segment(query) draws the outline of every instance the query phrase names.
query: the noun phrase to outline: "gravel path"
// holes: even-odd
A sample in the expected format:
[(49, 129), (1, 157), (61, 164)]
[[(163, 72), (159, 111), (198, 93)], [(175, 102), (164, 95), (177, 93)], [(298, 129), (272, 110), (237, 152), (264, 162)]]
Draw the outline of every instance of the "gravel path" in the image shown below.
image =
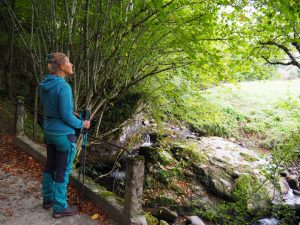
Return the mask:
[[(98, 224), (105, 225), (111, 225), (115, 223), (103, 213), (91, 202), (85, 199), (79, 214), (74, 216), (55, 219), (52, 216), (52, 209), (46, 210), (42, 208), (42, 200), (41, 185), (43, 165), (38, 162), (33, 158), (14, 146), (14, 141), (12, 136), (0, 133), (0, 225), (48, 225), (52, 224), (71, 225), (94, 225)], [(69, 204), (72, 205), (76, 203), (76, 190), (72, 187), (68, 187), (68, 194)]]
[(42, 209), (41, 183), (38, 181), (28, 179), (24, 179), (23, 177), (6, 172), (2, 169), (0, 169), (0, 197), (1, 201), (0, 208), (0, 224), (7, 225), (14, 224), (19, 225), (55, 225), (53, 224), (72, 225), (78, 224), (87, 225), (91, 225), (100, 224), (98, 221), (92, 220), (87, 215), (81, 214), (76, 215), (71, 217), (66, 217), (59, 219), (54, 219), (52, 216), (52, 209), (46, 210)]

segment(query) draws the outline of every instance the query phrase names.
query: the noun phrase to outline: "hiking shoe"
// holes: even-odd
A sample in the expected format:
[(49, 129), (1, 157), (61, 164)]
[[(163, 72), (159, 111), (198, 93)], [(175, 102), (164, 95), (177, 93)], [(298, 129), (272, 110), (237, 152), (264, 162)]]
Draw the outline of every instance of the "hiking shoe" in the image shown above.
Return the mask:
[(42, 206), (44, 209), (48, 209), (52, 207), (53, 206), (53, 202), (51, 201), (47, 202), (43, 202)]
[(66, 216), (71, 216), (76, 215), (79, 211), (79, 210), (78, 206), (72, 206), (70, 207), (69, 207), (59, 212), (53, 212), (53, 217), (56, 218), (60, 218)]

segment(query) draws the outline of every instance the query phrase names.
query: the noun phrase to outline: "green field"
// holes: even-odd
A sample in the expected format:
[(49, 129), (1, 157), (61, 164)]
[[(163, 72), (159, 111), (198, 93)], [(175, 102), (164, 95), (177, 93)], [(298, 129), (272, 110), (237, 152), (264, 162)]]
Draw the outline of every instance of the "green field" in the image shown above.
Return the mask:
[(212, 135), (216, 135), (230, 137), (234, 137), (239, 140), (245, 142), (247, 145), (265, 148), (272, 148), (278, 142), (289, 138), (291, 132), (297, 132), (300, 125), (300, 107), (299, 103), (300, 99), (300, 80), (279, 80), (275, 81), (265, 81), (243, 82), (236, 85), (227, 84), (204, 91), (204, 95), (207, 100), (215, 105), (215, 107), (220, 108), (221, 114), (218, 123), (216, 127), (207, 127), (208, 133)]

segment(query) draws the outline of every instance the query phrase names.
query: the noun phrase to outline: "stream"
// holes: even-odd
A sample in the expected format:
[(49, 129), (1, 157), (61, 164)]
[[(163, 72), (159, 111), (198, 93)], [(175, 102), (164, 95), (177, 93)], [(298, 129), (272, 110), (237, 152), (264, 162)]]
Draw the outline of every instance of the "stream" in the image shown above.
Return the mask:
[[(199, 144), (200, 148), (206, 149), (208, 145), (209, 150), (205, 150), (207, 155), (209, 155), (209, 161), (213, 166), (217, 166), (219, 168), (225, 168), (227, 164), (232, 166), (241, 165), (246, 168), (251, 168), (251, 171), (257, 173), (261, 172), (257, 169), (261, 165), (268, 163), (268, 158), (260, 157), (261, 152), (257, 152), (252, 149), (249, 149), (237, 143), (231, 142), (225, 139), (218, 137), (199, 137), (193, 132), (185, 128), (173, 126), (168, 128), (171, 132), (170, 137), (175, 139), (179, 138), (197, 142)], [(105, 186), (110, 191), (112, 191), (121, 197), (123, 196), (125, 187), (125, 166), (126, 156), (120, 162), (116, 170), (110, 173), (109, 175), (99, 179), (98, 183), (103, 186)], [(282, 180), (282, 184), (285, 188), (285, 192), (281, 196), (284, 202), (280, 202), (275, 199), (272, 204), (286, 204), (293, 208), (300, 208), (300, 192), (296, 195), (286, 178)], [(142, 141), (133, 152), (135, 154), (139, 154), (139, 147), (150, 147), (155, 143), (155, 139), (152, 133), (144, 133), (142, 136)], [(111, 169), (111, 166), (96, 166), (92, 165), (91, 170), (88, 170), (88, 175), (95, 179), (96, 176), (94, 170), (98, 173), (105, 174)], [(255, 224), (260, 225), (276, 225), (280, 224), (279, 220), (275, 218), (265, 218), (260, 220)], [(186, 216), (184, 215), (179, 215), (175, 222), (168, 224), (173, 225), (186, 225), (186, 222), (182, 222)], [(293, 175), (296, 173), (298, 178), (298, 172), (293, 171), (291, 172), (287, 172), (285, 178), (289, 175)], [(213, 223), (203, 220), (205, 225), (213, 225)], [(126, 135), (122, 135), (122, 141), (124, 142)], [(248, 161), (244, 159), (248, 157), (251, 160), (253, 159), (254, 161)], [(238, 171), (235, 175), (241, 173), (245, 173), (242, 171)], [(229, 183), (222, 178), (221, 181)], [(298, 180), (296, 179), (297, 184), (299, 186)]]

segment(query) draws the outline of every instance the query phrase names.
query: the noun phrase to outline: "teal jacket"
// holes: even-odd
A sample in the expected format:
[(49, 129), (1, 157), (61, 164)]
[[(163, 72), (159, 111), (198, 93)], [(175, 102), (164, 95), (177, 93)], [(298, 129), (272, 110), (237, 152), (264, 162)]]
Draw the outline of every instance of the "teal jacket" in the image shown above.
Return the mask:
[(40, 98), (41, 102), (44, 112), (44, 132), (46, 133), (62, 135), (75, 134), (75, 128), (79, 128), (79, 129), (83, 127), (83, 121), (75, 117), (73, 113), (74, 109), (73, 97), (71, 88), (64, 78), (54, 75), (46, 75), (42, 82), (40, 84)]

